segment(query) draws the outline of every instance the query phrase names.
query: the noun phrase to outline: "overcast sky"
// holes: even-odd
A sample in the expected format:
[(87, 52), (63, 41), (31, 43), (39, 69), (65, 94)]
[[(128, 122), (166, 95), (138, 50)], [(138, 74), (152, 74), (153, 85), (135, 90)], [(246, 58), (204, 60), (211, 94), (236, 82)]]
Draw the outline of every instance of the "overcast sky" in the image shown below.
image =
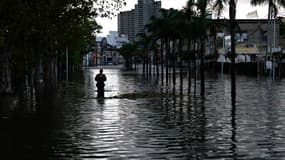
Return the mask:
[[(249, 2), (251, 0), (238, 0), (237, 11), (237, 18), (246, 18), (247, 13), (255, 11), (259, 12), (258, 13), (259, 18), (266, 18), (267, 16), (267, 5), (262, 7), (255, 7), (251, 6)], [(117, 17), (113, 17), (112, 19), (104, 18), (98, 18), (96, 19), (99, 24), (103, 26), (102, 33), (98, 35), (100, 36), (106, 36), (109, 32), (110, 31), (117, 31)], [(161, 0), (162, 2), (162, 8), (169, 8), (182, 9), (185, 5), (187, 1), (188, 0)], [(121, 11), (124, 11), (133, 9), (135, 4), (137, 3), (137, 0), (126, 0), (127, 4), (127, 5), (122, 8)], [(226, 10), (224, 13), (224, 14), (227, 18), (228, 16), (228, 14)], [(281, 13), (284, 17), (285, 16), (285, 12), (282, 11)]]

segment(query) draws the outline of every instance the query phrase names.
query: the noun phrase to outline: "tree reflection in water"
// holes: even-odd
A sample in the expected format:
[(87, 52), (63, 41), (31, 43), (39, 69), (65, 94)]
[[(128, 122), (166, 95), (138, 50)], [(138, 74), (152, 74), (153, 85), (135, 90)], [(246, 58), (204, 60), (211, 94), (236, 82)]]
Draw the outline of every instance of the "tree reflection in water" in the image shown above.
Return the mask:
[(255, 158), (272, 159), (282, 159), (285, 154), (284, 148), (285, 116), (285, 102), (281, 97), (285, 96), (285, 86), (283, 81), (275, 82), (259, 79), (238, 76), (238, 85), (236, 99), (231, 98), (231, 82), (228, 76), (211, 78), (210, 76), (206, 82), (206, 94), (204, 98), (188, 93), (188, 85), (184, 82), (183, 94), (180, 94), (180, 87), (161, 87), (160, 84), (143, 81), (142, 77), (132, 72), (113, 69), (105, 69), (106, 73), (109, 78), (106, 85), (106, 98), (97, 100), (93, 73), (97, 73), (96, 68), (83, 71), (84, 78), (72, 79), (69, 83), (60, 83), (56, 91), (52, 89), (43, 91), (42, 105), (37, 111), (36, 115), (25, 119), (5, 120), (1, 119), (0, 123), (2, 128), (0, 133), (1, 149), (7, 155), (16, 157), (13, 159), (36, 159), (44, 157), (40, 159), (94, 159), (98, 158), (113, 159), (152, 159), (156, 158), (167, 159), (251, 159)]

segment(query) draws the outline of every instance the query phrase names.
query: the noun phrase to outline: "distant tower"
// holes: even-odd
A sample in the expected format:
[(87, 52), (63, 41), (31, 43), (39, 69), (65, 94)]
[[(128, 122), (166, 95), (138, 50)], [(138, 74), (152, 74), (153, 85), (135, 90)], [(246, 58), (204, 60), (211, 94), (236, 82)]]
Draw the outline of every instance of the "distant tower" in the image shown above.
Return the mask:
[(137, 35), (139, 33), (143, 33), (144, 31), (144, 26), (149, 23), (150, 23), (150, 18), (153, 16), (159, 17), (159, 11), (161, 8), (161, 1), (154, 2), (156, 1), (152, 0), (138, 0), (138, 4), (135, 7), (135, 35)]
[(134, 41), (135, 37), (135, 10), (131, 10), (131, 11), (120, 12), (118, 16), (118, 31), (119, 35), (127, 35), (129, 40), (132, 41)]
[(135, 5), (135, 22), (134, 26), (135, 30), (134, 29), (135, 33), (135, 36), (139, 33), (143, 32), (144, 24), (143, 26), (144, 22), (144, 0), (138, 0), (138, 4)]
[(149, 23), (150, 23), (150, 18), (153, 16), (160, 17), (161, 1), (147, 0), (138, 0), (138, 2), (135, 6), (135, 9), (131, 11), (121, 12), (120, 13), (118, 17), (118, 30), (119, 34), (124, 34), (128, 35), (130, 41), (134, 41), (137, 34), (139, 33), (143, 33), (144, 31), (144, 26)]

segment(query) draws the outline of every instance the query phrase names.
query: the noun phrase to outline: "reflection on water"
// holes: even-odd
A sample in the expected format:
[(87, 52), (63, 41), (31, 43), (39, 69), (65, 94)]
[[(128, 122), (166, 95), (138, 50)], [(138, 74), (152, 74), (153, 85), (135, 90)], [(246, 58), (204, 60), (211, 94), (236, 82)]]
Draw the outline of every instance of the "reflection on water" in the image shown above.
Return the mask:
[[(284, 81), (273, 81), (266, 79), (259, 79), (243, 77), (237, 77), (237, 98), (234, 106), (231, 102), (231, 91), (230, 80), (227, 76), (207, 79), (205, 100), (197, 96), (179, 95), (179, 88), (160, 88), (155, 83), (147, 82), (132, 72), (123, 71), (116, 69), (105, 69), (104, 71), (107, 76), (105, 99), (97, 99), (94, 77), (98, 70), (94, 69), (84, 70), (82, 77), (67, 84), (60, 84), (57, 93), (48, 93), (40, 112), (37, 116), (27, 120), (4, 120), (0, 121), (1, 130), (0, 135), (1, 140), (0, 150), (3, 155), (16, 159), (283, 159), (285, 155), (285, 99), (285, 85)], [(110, 98), (116, 95), (143, 91), (164, 92), (173, 94), (164, 94), (160, 97), (131, 99), (121, 98)], [(187, 93), (188, 86), (184, 86), (184, 93)]]

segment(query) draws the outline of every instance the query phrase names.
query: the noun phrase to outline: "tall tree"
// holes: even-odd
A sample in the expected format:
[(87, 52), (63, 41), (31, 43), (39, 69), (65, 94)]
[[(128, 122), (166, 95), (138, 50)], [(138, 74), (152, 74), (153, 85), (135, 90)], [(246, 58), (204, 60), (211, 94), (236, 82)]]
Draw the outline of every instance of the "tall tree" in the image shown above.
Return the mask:
[(236, 16), (236, 6), (237, 0), (230, 0), (229, 5), (230, 9), (229, 10), (230, 24), (231, 42), (231, 86), (232, 102), (235, 103), (236, 97), (236, 80), (235, 65), (236, 49), (235, 36), (235, 32), (236, 20), (235, 22)]
[(18, 89), (23, 87), (27, 79), (32, 92), (35, 88), (37, 96), (39, 90), (37, 89), (39, 85), (40, 75), (44, 74), (43, 83), (55, 82), (58, 78), (58, 68), (64, 63), (64, 54), (66, 47), (68, 47), (74, 63), (78, 62), (80, 53), (84, 52), (94, 41), (95, 35), (101, 27), (95, 22), (95, 17), (100, 16), (110, 16), (116, 13), (115, 11), (125, 4), (125, 0), (103, 0), (51, 0), (43, 1), (31, 0), (27, 1), (17, 0), (1, 0), (0, 5), (0, 57), (2, 61), (0, 60), (1, 80), (0, 92), (9, 93), (17, 91), (23, 92)]
[(194, 72), (196, 72), (196, 64), (194, 60), (195, 59), (194, 44), (194, 40), (197, 36), (195, 26), (194, 19), (196, 15), (195, 14), (195, 1), (193, 0), (189, 0), (187, 3), (186, 7), (184, 8), (182, 12), (183, 12), (186, 18), (185, 21), (185, 25), (183, 29), (182, 28), (183, 34), (187, 40), (187, 47), (188, 53), (187, 57), (188, 63), (188, 92), (190, 95), (191, 91), (191, 83), (192, 75), (194, 74), (194, 80), (196, 83), (196, 75), (195, 73), (190, 73), (192, 72), (191, 67), (191, 60), (193, 60), (194, 68)]
[(158, 51), (160, 36), (160, 30), (159, 32), (158, 28), (160, 25), (160, 19), (154, 16), (152, 16), (149, 24), (145, 25), (146, 33), (149, 37), (151, 42), (152, 49), (154, 49), (155, 58), (156, 68), (156, 72), (157, 78), (158, 78), (160, 74), (159, 71), (159, 63), (163, 62), (162, 61), (162, 57), (160, 56), (159, 55)]
[(149, 47), (151, 39), (151, 38), (149, 35), (148, 37), (146, 33), (140, 33), (135, 36), (137, 36), (139, 40), (138, 41), (138, 47), (143, 50), (142, 58), (143, 64), (143, 75), (147, 75), (148, 77), (149, 69), (148, 67), (149, 63)]
[(225, 5), (228, 5), (229, 7), (230, 28), (231, 42), (231, 48), (230, 52), (231, 62), (231, 90), (232, 98), (233, 102), (235, 102), (236, 96), (236, 82), (235, 65), (236, 47), (235, 39), (235, 35), (236, 17), (236, 5), (238, 0), (214, 0), (214, 6), (213, 4), (214, 9), (218, 10), (218, 14), (220, 14), (223, 12), (220, 12), (224, 9)]
[(272, 17), (276, 17), (279, 11), (279, 6), (284, 8), (285, 6), (285, 1), (283, 0), (252, 0), (250, 1), (252, 5), (256, 6), (259, 5), (268, 4), (268, 18), (270, 19)]
[(198, 15), (198, 22), (200, 25), (202, 33), (201, 31), (200, 35), (201, 33), (200, 41), (201, 45), (200, 52), (200, 71), (201, 83), (200, 82), (201, 93), (200, 91), (201, 96), (204, 96), (205, 92), (205, 79), (204, 70), (205, 52), (206, 42), (207, 24), (207, 18), (209, 14), (207, 11), (207, 7), (208, 7), (210, 1), (208, 0), (199, 0), (197, 1)]
[[(169, 72), (170, 44), (170, 35), (172, 30), (171, 29), (171, 21), (174, 14), (174, 9), (166, 10), (168, 9), (161, 9), (161, 17), (157, 18), (152, 18), (151, 23), (146, 26), (153, 38), (153, 39), (160, 40), (160, 53), (161, 73), (161, 82), (163, 85), (164, 81), (164, 66), (165, 64), (166, 74), (165, 72), (166, 81), (166, 85), (168, 85), (169, 76)], [(165, 54), (164, 52), (165, 50)]]
[(119, 50), (120, 55), (122, 55), (126, 61), (125, 64), (128, 69), (132, 69), (132, 59), (135, 54), (135, 52), (137, 48), (137, 43), (125, 43)]

